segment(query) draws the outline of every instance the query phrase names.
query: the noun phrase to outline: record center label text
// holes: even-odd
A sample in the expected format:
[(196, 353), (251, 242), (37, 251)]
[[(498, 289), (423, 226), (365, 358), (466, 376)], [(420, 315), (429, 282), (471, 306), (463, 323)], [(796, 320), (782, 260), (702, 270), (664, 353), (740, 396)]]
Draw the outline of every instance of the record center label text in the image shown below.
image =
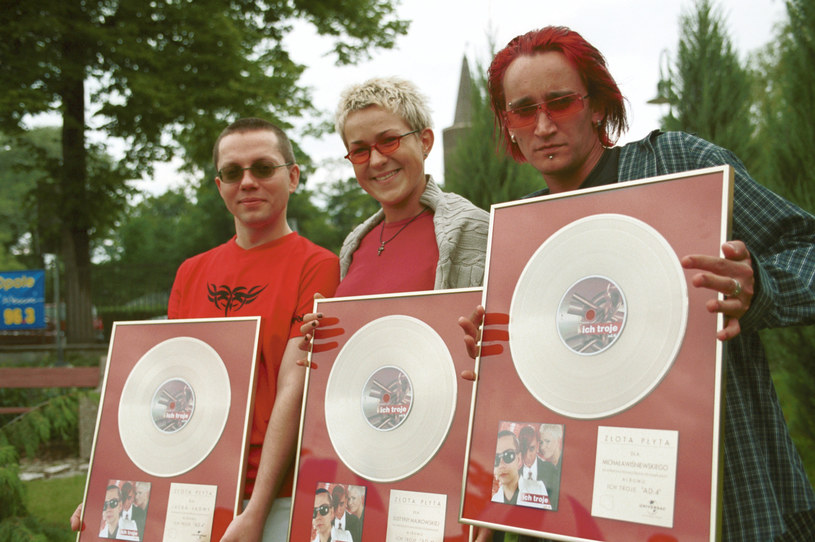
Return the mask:
[(408, 413), (409, 409), (409, 405), (403, 404), (394, 405), (390, 405), (380, 404), (378, 408), (378, 414), (391, 415), (396, 414), (400, 415), (404, 415)]
[(621, 328), (620, 324), (612, 322), (610, 323), (602, 323), (582, 324), (580, 328), (581, 334), (588, 335), (614, 335), (618, 334)]
[(557, 332), (563, 344), (571, 351), (582, 356), (596, 355), (610, 348), (622, 335), (628, 310), (625, 296), (619, 286), (610, 278), (598, 275), (589, 275), (581, 278), (571, 285), (564, 293), (557, 307), (556, 318)]
[(375, 370), (368, 378), (363, 389), (362, 408), (365, 419), (370, 426), (379, 431), (390, 431), (400, 426), (409, 416), (413, 400), (413, 386), (407, 373), (398, 367), (390, 365), (384, 365)]

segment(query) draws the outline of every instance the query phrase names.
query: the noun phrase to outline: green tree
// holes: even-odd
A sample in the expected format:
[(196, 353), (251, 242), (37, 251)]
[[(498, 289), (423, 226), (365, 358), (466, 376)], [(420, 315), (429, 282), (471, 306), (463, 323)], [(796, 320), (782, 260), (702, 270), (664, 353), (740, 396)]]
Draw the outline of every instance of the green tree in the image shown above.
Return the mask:
[[(212, 142), (223, 125), (237, 116), (256, 115), (279, 121), (311, 111), (309, 91), (296, 85), (304, 67), (291, 60), (283, 41), (297, 19), (305, 19), (322, 35), (334, 37), (333, 52), (342, 65), (366, 56), (372, 47), (393, 47), (396, 38), (407, 30), (407, 22), (395, 18), (394, 0), (341, 0), (334, 2), (307, 2), (303, 0), (232, 1), (204, 0), (168, 0), (160, 2), (108, 0), (24, 2), (1, 0), (0, 17), (5, 38), (0, 43), (0, 75), (5, 87), (0, 99), (0, 128), (8, 132), (24, 129), (27, 115), (58, 113), (62, 118), (60, 165), (53, 170), (56, 217), (60, 225), (60, 250), (65, 269), (70, 342), (80, 342), (91, 338), (90, 261), (92, 227), (87, 211), (97, 190), (89, 173), (88, 116), (105, 136), (124, 139), (124, 165), (149, 171), (150, 163), (171, 158), (180, 146), (191, 169), (207, 162)], [(86, 90), (94, 109), (86, 111)]]
[[(213, 245), (215, 238), (200, 239), (210, 232), (213, 225), (218, 223), (231, 225), (227, 217), (216, 215), (205, 221), (200, 221), (199, 209), (183, 189), (174, 189), (160, 195), (147, 197), (132, 207), (120, 223), (107, 249), (107, 259), (93, 266), (93, 299), (103, 300), (106, 308), (113, 306), (120, 307), (140, 298), (147, 298), (148, 303), (163, 304), (170, 289), (177, 268), (184, 259)], [(221, 215), (228, 214), (221, 203)], [(166, 307), (162, 307), (159, 314), (166, 311)], [(221, 239), (229, 238), (222, 233)]]
[(753, 76), (742, 65), (726, 31), (724, 19), (714, 7), (711, 0), (696, 0), (690, 13), (683, 13), (680, 19), (680, 36), (675, 64), (658, 86), (663, 91), (667, 90), (672, 111), (662, 119), (662, 128), (666, 130), (680, 130), (689, 132), (729, 149), (746, 161), (753, 156), (751, 142), (754, 129), (754, 122), (751, 115)]
[[(57, 218), (61, 201), (59, 184), (55, 180), (61, 164), (61, 130), (56, 127), (39, 127), (12, 137), (4, 136), (0, 139), (0, 180), (4, 188), (0, 200), (0, 216), (5, 227), (3, 244), (5, 251), (13, 252), (21, 266), (30, 268), (43, 266), (43, 254), (56, 252), (59, 245), (60, 223)], [(84, 220), (89, 229), (91, 239), (105, 236), (114, 223), (113, 219), (123, 210), (126, 196), (133, 191), (118, 180), (130, 173), (111, 159), (99, 145), (93, 145), (88, 148), (88, 178), (93, 180), (88, 196), (94, 203), (84, 210)]]
[(760, 57), (760, 66), (762, 86), (757, 96), (762, 121), (759, 134), (763, 143), (760, 147), (762, 177), (772, 188), (810, 211), (815, 213), (815, 191), (812, 187), (812, 180), (815, 169), (815, 125), (812, 121), (812, 113), (815, 103), (815, 3), (804, 0), (788, 0), (787, 5), (788, 21), (779, 29), (777, 39), (764, 50)]
[[(807, 0), (790, 0), (786, 3), (788, 19), (777, 31), (777, 39), (764, 50), (759, 58), (762, 86), (757, 94), (761, 122), (759, 126), (760, 150), (760, 179), (775, 191), (810, 211), (815, 211), (815, 191), (812, 183), (815, 161), (812, 151), (815, 146), (815, 124), (811, 119), (815, 101), (815, 74), (812, 69), (815, 64), (815, 4)], [(815, 328), (810, 326), (765, 331), (763, 335), (773, 367), (773, 375), (783, 402), (792, 435), (803, 458), (811, 480), (815, 480), (815, 419), (812, 415), (815, 404), (815, 368), (812, 363), (812, 354), (815, 350)]]
[(21, 204), (24, 200), (27, 191), (33, 182), (32, 175), (17, 170), (17, 165), (21, 159), (23, 153), (16, 148), (11, 138), (0, 136), (0, 184), (3, 188), (0, 194), (0, 247), (0, 270), (19, 270), (35, 266), (29, 265), (14, 253), (20, 241), (30, 230), (30, 216)]
[(26, 268), (26, 266), (22, 265), (16, 257), (8, 251), (6, 247), (11, 236), (6, 231), (0, 231), (0, 270), (10, 271), (17, 270), (21, 270)]
[(352, 229), (380, 209), (380, 205), (360, 187), (355, 177), (339, 179), (323, 187), (319, 191), (320, 196), (325, 202), (325, 234), (321, 244), (335, 252), (339, 253), (343, 241)]
[(316, 195), (302, 179), (300, 184), (295, 193), (290, 197), (287, 212), (287, 218), (291, 227), (300, 234), (317, 244), (331, 250), (335, 249), (335, 239), (329, 223), (326, 211), (320, 208), (314, 201)]
[(30, 148), (39, 149), (39, 155), (44, 156), (46, 161), (55, 160), (59, 155), (59, 131), (55, 128), (41, 128), (30, 131), (22, 138), (4, 136), (0, 137), (0, 179), (3, 189), (0, 199), (0, 221), (3, 225), (3, 247), (6, 252), (16, 254), (15, 258), (23, 268), (43, 267), (41, 234), (49, 221), (44, 217), (42, 228), (39, 223), (41, 213), (35, 195), (39, 187), (47, 184), (47, 174), (38, 156), (32, 156)]
[(544, 186), (543, 177), (530, 165), (517, 163), (499, 148), (493, 114), (491, 110), (487, 89), (486, 71), (479, 62), (476, 67), (475, 75), (471, 74), (469, 127), (458, 135), (454, 149), (445, 159), (450, 161), (446, 164), (444, 188), (463, 196), (479, 207), (488, 210), (493, 203), (515, 200)]

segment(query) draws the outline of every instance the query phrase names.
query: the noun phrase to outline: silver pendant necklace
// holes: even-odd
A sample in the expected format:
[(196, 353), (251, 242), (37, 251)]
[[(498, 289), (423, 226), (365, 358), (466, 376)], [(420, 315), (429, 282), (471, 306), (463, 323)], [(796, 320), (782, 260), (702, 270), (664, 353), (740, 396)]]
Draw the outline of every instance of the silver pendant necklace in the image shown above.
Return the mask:
[(377, 256), (381, 255), (385, 248), (385, 245), (391, 241), (397, 236), (408, 226), (427, 210), (429, 208), (425, 206), (419, 213), (412, 218), (404, 225), (392, 236), (388, 239), (383, 241), (382, 236), (384, 231), (385, 221), (382, 221), (382, 225), (379, 236), (380, 245), (377, 250)]

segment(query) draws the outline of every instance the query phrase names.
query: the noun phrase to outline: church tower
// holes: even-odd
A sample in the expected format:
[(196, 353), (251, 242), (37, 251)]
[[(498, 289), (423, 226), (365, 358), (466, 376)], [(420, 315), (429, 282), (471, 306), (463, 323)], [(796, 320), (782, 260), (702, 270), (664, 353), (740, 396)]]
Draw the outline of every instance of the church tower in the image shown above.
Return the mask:
[(449, 159), (461, 138), (472, 125), (471, 111), (471, 100), (472, 86), (466, 54), (463, 58), (460, 79), (458, 95), (453, 124), (442, 131), (443, 141), (444, 163), (444, 170), (445, 178), (447, 178)]

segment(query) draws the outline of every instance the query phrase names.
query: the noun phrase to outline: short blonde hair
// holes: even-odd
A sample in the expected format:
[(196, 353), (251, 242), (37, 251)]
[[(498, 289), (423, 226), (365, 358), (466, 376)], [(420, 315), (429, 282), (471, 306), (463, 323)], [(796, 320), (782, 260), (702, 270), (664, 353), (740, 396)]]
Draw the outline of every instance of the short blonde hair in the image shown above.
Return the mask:
[(347, 146), (344, 131), (344, 127), (348, 116), (351, 112), (361, 110), (374, 105), (379, 106), (405, 120), (412, 130), (422, 130), (426, 128), (432, 128), (432, 120), (427, 98), (412, 82), (396, 77), (382, 77), (370, 79), (362, 83), (349, 86), (342, 92), (335, 116), (335, 128)]

